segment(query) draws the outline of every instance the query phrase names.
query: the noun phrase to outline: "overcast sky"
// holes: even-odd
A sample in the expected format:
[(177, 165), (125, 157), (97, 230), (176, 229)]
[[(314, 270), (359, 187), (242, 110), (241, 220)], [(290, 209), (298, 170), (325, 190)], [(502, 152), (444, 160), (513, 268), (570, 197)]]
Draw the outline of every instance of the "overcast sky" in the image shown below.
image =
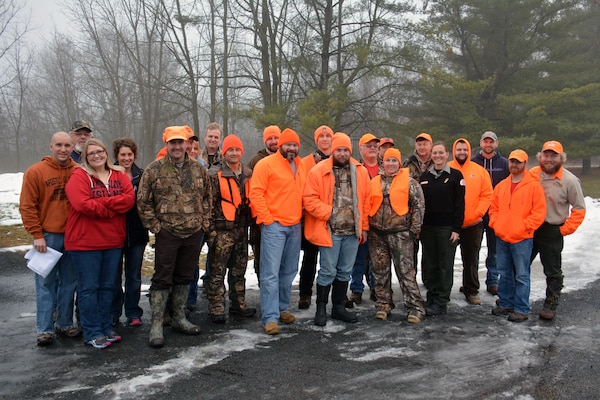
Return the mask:
[(43, 37), (53, 32), (55, 26), (61, 30), (69, 24), (67, 17), (60, 12), (60, 7), (57, 0), (24, 0), (27, 11), (31, 10), (31, 28), (35, 31), (31, 33), (36, 37)]

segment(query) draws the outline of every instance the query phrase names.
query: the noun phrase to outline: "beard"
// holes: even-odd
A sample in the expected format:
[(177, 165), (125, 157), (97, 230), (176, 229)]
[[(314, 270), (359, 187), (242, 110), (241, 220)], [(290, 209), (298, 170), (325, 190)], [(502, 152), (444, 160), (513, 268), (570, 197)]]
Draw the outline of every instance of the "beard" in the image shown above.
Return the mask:
[(296, 151), (292, 150), (284, 151), (284, 150), (280, 148), (280, 151), (284, 158), (286, 158), (289, 162), (293, 162), (297, 156), (298, 153)]
[(75, 147), (76, 152), (81, 153), (83, 149), (83, 146), (79, 145), (80, 144), (75, 144), (74, 149)]
[(562, 163), (557, 163), (557, 164), (550, 166), (546, 166), (545, 164), (541, 164), (540, 167), (542, 171), (548, 175), (553, 175), (559, 170), (562, 165)]
[(334, 157), (333, 161), (333, 165), (339, 167), (345, 167), (349, 165), (349, 159), (341, 160), (335, 159)]

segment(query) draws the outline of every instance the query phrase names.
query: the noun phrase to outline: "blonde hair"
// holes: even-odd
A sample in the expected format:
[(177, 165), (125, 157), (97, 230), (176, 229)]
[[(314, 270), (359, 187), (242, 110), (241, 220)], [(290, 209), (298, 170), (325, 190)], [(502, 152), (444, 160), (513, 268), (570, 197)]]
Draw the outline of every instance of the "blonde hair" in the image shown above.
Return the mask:
[(104, 150), (106, 155), (105, 168), (121, 172), (125, 172), (125, 170), (122, 166), (114, 165), (109, 162), (109, 153), (107, 148), (105, 144), (100, 140), (96, 138), (90, 138), (85, 144), (82, 151), (81, 156), (81, 166), (91, 175), (98, 177), (96, 170), (89, 165), (87, 158), (87, 151), (90, 145), (94, 145), (100, 147)]

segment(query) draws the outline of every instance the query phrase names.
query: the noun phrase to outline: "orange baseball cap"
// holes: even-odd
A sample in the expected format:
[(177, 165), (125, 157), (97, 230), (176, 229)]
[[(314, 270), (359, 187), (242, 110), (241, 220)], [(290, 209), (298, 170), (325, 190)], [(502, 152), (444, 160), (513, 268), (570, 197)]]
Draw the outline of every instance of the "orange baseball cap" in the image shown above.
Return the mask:
[(432, 137), (427, 133), (424, 132), (417, 135), (415, 141), (423, 140), (427, 140), (431, 142), (433, 142), (432, 139)]
[(557, 141), (548, 141), (544, 143), (542, 150), (543, 151), (549, 150), (559, 154), (563, 153), (563, 147), (561, 143)]
[(369, 142), (374, 140), (378, 142), (381, 140), (374, 135), (370, 133), (367, 133), (362, 136), (359, 141), (359, 146), (361, 146)]
[(392, 144), (390, 145), (394, 146), (394, 141), (393, 139), (388, 137), (383, 137), (385, 138), (381, 138), (379, 142), (379, 146), (381, 146), (385, 144)]
[(508, 158), (509, 160), (511, 159), (515, 159), (519, 161), (520, 162), (527, 162), (528, 160), (528, 156), (526, 152), (520, 149), (516, 149), (511, 152)]

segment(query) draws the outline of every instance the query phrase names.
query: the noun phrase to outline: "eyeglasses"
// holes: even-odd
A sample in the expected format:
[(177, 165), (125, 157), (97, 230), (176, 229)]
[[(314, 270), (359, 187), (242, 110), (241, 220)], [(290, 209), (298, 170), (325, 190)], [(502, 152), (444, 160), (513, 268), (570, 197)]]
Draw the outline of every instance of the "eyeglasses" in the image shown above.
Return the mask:
[(88, 157), (101, 156), (105, 154), (105, 150), (99, 150), (97, 151), (88, 153), (87, 156)]
[(376, 143), (367, 143), (363, 145), (367, 148), (377, 148), (378, 146), (378, 144)]
[(83, 130), (81, 130), (73, 132), (74, 135), (80, 137), (84, 136), (85, 137), (89, 137), (91, 136), (91, 132)]

